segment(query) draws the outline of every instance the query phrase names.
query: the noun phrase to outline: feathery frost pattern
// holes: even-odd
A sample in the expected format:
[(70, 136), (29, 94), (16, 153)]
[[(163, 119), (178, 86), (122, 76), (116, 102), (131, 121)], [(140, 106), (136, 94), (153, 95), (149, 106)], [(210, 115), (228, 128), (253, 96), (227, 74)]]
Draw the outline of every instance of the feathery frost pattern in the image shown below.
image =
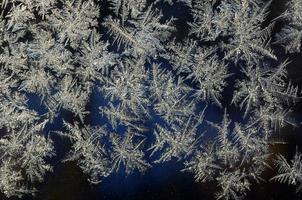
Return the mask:
[[(127, 176), (134, 172), (147, 173), (153, 166), (168, 162), (180, 162), (184, 168), (179, 172), (193, 175), (196, 182), (213, 183), (219, 188), (213, 197), (217, 199), (242, 199), (249, 194), (252, 185), (266, 181), (262, 176), (264, 171), (273, 169), (269, 162), (272, 157), (271, 145), (282, 127), (298, 125), (291, 117), (292, 108), (301, 100), (301, 93), (296, 83), (289, 78), (287, 70), (290, 60), (280, 59), (271, 44), (282, 47), (287, 54), (301, 52), (302, 24), (302, 0), (289, 0), (285, 13), (271, 21), (267, 18), (272, 1), (252, 0), (159, 0), (153, 1), (141, 0), (1, 0), (0, 8), (0, 192), (9, 197), (36, 194), (36, 184), (43, 181), (46, 174), (52, 173), (56, 151), (53, 135), (58, 135), (70, 142), (70, 148), (62, 162), (75, 162), (87, 177), (90, 183), (99, 184), (111, 175), (123, 171)], [(302, 188), (302, 166), (301, 153), (297, 152), (290, 162), (282, 155), (275, 156), (275, 167), (278, 174), (269, 180), (298, 186), (297, 193)], [(178, 16), (168, 11), (178, 7), (187, 10), (189, 17)], [(211, 108), (219, 110), (219, 120), (211, 120)], [(274, 23), (284, 23), (279, 32), (273, 36)], [(231, 116), (234, 109), (240, 117), (235, 119)], [(62, 124), (61, 128), (57, 128), (54, 123)], [(72, 116), (71, 120), (65, 115)], [(99, 97), (95, 103), (95, 96)]]

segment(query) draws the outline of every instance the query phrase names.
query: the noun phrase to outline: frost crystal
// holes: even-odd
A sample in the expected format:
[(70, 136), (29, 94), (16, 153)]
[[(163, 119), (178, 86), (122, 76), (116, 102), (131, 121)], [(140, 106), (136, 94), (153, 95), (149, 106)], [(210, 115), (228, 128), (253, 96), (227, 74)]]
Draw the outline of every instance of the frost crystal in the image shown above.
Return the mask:
[(275, 165), (277, 166), (279, 174), (273, 177), (271, 180), (277, 181), (281, 183), (285, 183), (298, 186), (297, 191), (298, 193), (302, 188), (302, 166), (301, 153), (297, 151), (293, 158), (290, 162), (287, 161), (284, 156), (280, 155), (278, 155), (276, 160), (275, 161)]
[[(274, 49), (283, 45), (288, 53), (301, 52), (302, 5), (300, 0), (290, 0), (284, 13), (270, 22), (269, 9), (273, 1), (251, 0), (158, 0), (154, 1), (140, 0), (1, 0), (0, 5), (0, 191), (7, 197), (34, 194), (36, 184), (43, 181), (46, 174), (51, 172), (54, 167), (51, 158), (55, 156), (55, 147), (68, 144), (69, 149), (63, 161), (75, 163), (89, 178), (90, 183), (96, 184), (116, 173), (129, 175), (135, 172), (147, 173), (152, 166), (164, 163), (182, 162), (182, 171), (192, 173), (196, 181), (204, 183), (215, 183), (218, 189), (214, 196), (218, 199), (240, 199), (248, 195), (251, 185), (263, 181), (262, 173), (268, 168), (269, 158), (276, 134), (286, 126), (297, 126), (296, 119), (291, 118), (293, 108), (301, 99), (301, 93), (294, 80), (289, 79), (288, 69), (291, 62)], [(280, 154), (275, 161), (279, 172), (272, 180), (301, 186), (301, 153), (297, 153), (290, 163)], [(55, 143), (51, 140), (55, 134), (62, 136), (62, 140)], [(275, 36), (274, 23), (280, 23), (280, 32)], [(275, 46), (271, 46), (271, 37)]]

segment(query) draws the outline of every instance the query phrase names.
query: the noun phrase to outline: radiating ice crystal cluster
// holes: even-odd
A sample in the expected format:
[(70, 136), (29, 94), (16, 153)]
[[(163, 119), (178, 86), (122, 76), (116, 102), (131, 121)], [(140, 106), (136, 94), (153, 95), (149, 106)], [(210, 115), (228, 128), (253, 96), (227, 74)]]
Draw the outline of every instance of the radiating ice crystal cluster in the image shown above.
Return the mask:
[[(183, 171), (193, 173), (198, 182), (214, 182), (220, 189), (214, 196), (218, 199), (240, 199), (248, 193), (252, 184), (262, 182), (261, 174), (268, 166), (268, 159), (275, 132), (287, 124), (294, 125), (289, 116), (292, 106), (300, 100), (298, 88), (288, 79), (286, 67), (289, 61), (278, 59), (270, 46), (271, 41), (283, 45), (288, 52), (301, 52), (302, 5), (300, 0), (289, 0), (286, 12), (274, 21), (282, 20), (287, 23), (276, 36), (270, 34), (274, 24), (266, 20), (271, 2), (256, 0), (159, 0), (155, 1), (141, 0), (35, 0), (1, 0), (0, 34), (0, 191), (8, 197), (34, 193), (36, 182), (41, 182), (47, 172), (52, 171), (51, 158), (55, 156), (55, 148), (51, 138), (54, 133), (70, 140), (70, 150), (63, 162), (74, 161), (89, 177), (90, 182), (96, 184), (113, 173), (122, 170), (129, 174), (135, 171), (144, 172), (153, 166), (172, 160), (183, 163)], [(299, 152), (289, 164), (281, 154), (276, 161), (280, 174), (271, 179), (301, 186), (302, 177), (301, 156)], [(221, 111), (220, 122), (208, 120), (209, 108), (216, 108)], [(179, 6), (188, 11), (189, 18), (168, 12)], [(241, 115), (241, 120), (234, 120), (228, 113), (230, 107)], [(64, 119), (62, 111), (73, 116), (72, 120)], [(91, 103), (96, 93), (99, 97), (99, 103)], [(54, 122), (63, 124), (59, 130), (53, 127)], [(98, 116), (97, 123), (91, 123), (92, 116)]]

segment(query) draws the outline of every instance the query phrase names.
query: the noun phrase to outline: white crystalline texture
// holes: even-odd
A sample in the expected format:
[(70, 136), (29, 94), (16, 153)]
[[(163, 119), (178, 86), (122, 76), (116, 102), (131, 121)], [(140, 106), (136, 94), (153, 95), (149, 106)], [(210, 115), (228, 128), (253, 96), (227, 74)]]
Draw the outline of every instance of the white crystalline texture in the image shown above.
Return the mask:
[[(184, 168), (180, 171), (192, 173), (197, 182), (216, 184), (219, 189), (213, 196), (219, 199), (241, 199), (248, 195), (251, 185), (262, 181), (262, 172), (269, 168), (270, 145), (274, 143), (274, 133), (286, 126), (297, 126), (296, 120), (291, 118), (292, 107), (301, 100), (300, 89), (288, 77), (287, 68), (291, 61), (278, 59), (271, 45), (271, 41), (277, 46), (284, 46), (287, 53), (300, 52), (302, 33), (302, 0), (289, 0), (285, 13), (271, 22), (267, 19), (271, 2), (259, 0), (158, 0), (154, 1), (138, 0), (1, 0), (0, 5), (1, 14), (0, 19), (0, 192), (9, 197), (36, 193), (35, 185), (44, 180), (46, 173), (52, 173), (51, 158), (55, 156), (55, 146), (52, 140), (54, 134), (62, 136), (61, 146), (67, 138), (70, 148), (62, 162), (73, 162), (89, 177), (88, 181), (96, 185), (114, 173), (123, 171), (128, 175), (134, 172), (146, 173), (152, 166), (168, 162), (182, 162)], [(301, 153), (297, 152), (292, 161), (287, 161), (284, 156), (278, 155), (275, 161), (278, 174), (272, 180), (302, 187), (302, 170)], [(275, 22), (283, 26), (278, 34), (272, 35)], [(236, 120), (232, 119), (231, 113), (236, 113)], [(54, 123), (63, 124), (59, 129)], [(219, 117), (213, 119), (213, 113)]]

